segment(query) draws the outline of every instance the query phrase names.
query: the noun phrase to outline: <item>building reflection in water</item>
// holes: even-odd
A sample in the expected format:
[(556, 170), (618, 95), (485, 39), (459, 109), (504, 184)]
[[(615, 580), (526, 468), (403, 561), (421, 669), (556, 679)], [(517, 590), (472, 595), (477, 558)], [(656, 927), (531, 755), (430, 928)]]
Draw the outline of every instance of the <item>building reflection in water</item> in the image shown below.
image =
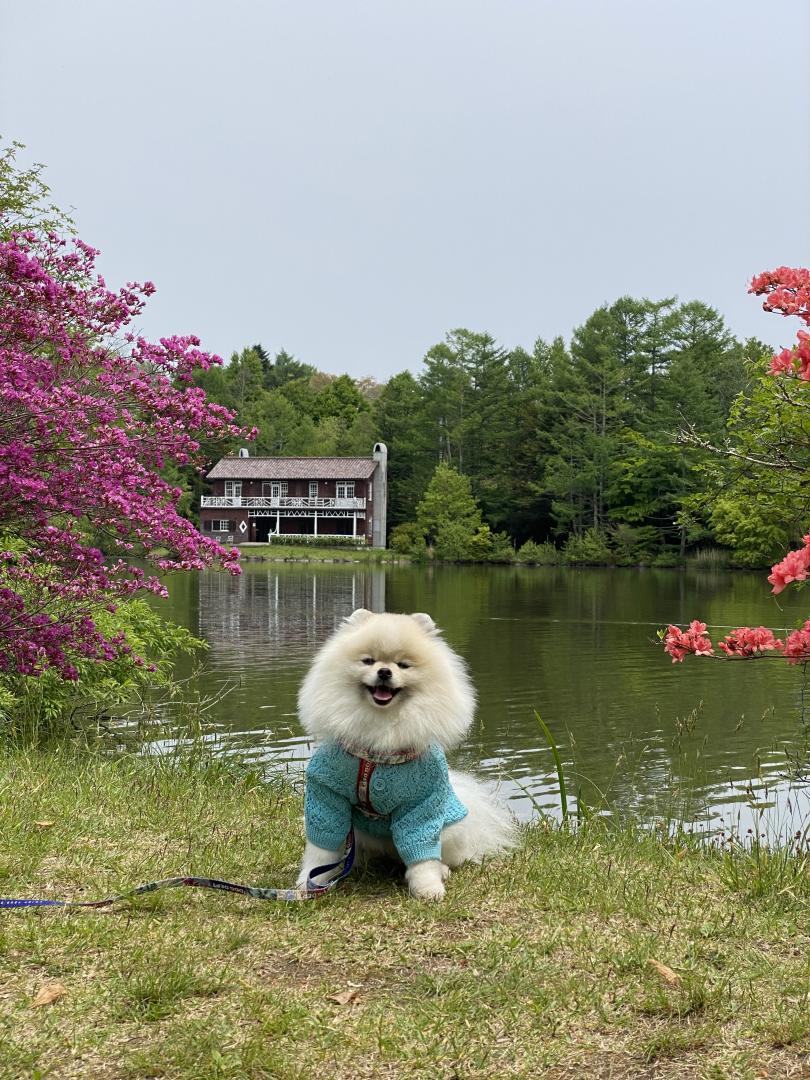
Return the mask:
[(209, 643), (211, 658), (218, 662), (226, 655), (247, 662), (295, 657), (298, 661), (310, 655), (353, 610), (364, 607), (376, 612), (385, 611), (385, 571), (380, 568), (360, 568), (338, 572), (303, 566), (299, 573), (287, 564), (280, 570), (247, 567), (239, 578), (223, 574), (199, 574), (199, 635)]

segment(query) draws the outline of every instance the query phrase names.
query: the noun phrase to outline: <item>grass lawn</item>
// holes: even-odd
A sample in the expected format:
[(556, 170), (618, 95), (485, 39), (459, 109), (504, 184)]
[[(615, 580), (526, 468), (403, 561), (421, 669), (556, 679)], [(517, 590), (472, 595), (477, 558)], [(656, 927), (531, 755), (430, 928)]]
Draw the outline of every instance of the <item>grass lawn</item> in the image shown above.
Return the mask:
[[(0, 1077), (120, 1078), (350, 1078), (359, 1077), (740, 1078), (810, 1076), (808, 884), (802, 856), (729, 855), (594, 824), (576, 833), (538, 826), (527, 830), (522, 848), (508, 860), (454, 872), (444, 904), (424, 905), (409, 898), (396, 871), (358, 871), (323, 900), (291, 904), (255, 901), (207, 891), (176, 889), (100, 911), (0, 911)], [(94, 898), (149, 879), (189, 872), (263, 885), (292, 883), (301, 847), (300, 796), (255, 774), (215, 765), (103, 760), (64, 753), (0, 750), (0, 895)], [(35, 1004), (42, 989), (57, 984), (51, 1004)]]
[(302, 560), (317, 562), (384, 562), (407, 561), (405, 557), (386, 549), (363, 547), (357, 548), (347, 545), (328, 546), (302, 543), (303, 544), (259, 544), (241, 545), (239, 549), (243, 560), (281, 561)]

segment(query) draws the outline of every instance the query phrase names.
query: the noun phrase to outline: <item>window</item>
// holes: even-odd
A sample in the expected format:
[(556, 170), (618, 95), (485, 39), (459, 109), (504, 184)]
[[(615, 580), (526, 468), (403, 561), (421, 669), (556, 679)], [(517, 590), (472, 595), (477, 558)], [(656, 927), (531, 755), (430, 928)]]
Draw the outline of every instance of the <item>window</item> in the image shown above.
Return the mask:
[(337, 485), (337, 499), (349, 499), (354, 498), (354, 489), (355, 487), (354, 482), (339, 482)]
[(318, 497), (319, 490), (319, 486), (317, 481), (311, 481), (309, 484), (309, 498), (313, 499)]
[(288, 493), (288, 482), (262, 482), (262, 495), (266, 498), (272, 498), (287, 497)]
[(225, 481), (225, 496), (228, 497), (241, 498), (242, 482), (240, 481)]
[(224, 532), (233, 532), (235, 528), (235, 523), (234, 521), (222, 519), (212, 523), (213, 527), (213, 531)]

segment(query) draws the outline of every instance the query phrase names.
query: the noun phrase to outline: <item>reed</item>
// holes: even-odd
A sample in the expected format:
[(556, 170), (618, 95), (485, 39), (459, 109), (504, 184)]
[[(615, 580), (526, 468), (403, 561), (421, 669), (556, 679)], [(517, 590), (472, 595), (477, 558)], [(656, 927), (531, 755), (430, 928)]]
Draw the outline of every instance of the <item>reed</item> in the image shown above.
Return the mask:
[(567, 824), (569, 815), (566, 786), (562, 763), (556, 741), (550, 729), (535, 709), (534, 716), (549, 746), (554, 761), (558, 784), (561, 818), (563, 825)]

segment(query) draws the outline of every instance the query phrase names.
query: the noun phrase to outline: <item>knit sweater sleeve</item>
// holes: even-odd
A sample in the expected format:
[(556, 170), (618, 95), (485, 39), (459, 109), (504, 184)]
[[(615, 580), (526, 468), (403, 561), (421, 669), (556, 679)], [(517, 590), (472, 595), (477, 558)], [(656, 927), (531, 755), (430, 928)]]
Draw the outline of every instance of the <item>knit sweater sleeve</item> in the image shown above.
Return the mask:
[(441, 832), (445, 822), (445, 812), (448, 789), (447, 766), (443, 756), (435, 755), (426, 762), (420, 776), (420, 791), (414, 793), (414, 798), (402, 803), (391, 815), (391, 836), (399, 854), (406, 866), (425, 860), (439, 859), (441, 854)]
[(335, 851), (342, 848), (351, 827), (351, 805), (349, 799), (329, 784), (328, 759), (316, 752), (308, 765), (305, 801), (305, 828), (307, 839), (322, 848)]

